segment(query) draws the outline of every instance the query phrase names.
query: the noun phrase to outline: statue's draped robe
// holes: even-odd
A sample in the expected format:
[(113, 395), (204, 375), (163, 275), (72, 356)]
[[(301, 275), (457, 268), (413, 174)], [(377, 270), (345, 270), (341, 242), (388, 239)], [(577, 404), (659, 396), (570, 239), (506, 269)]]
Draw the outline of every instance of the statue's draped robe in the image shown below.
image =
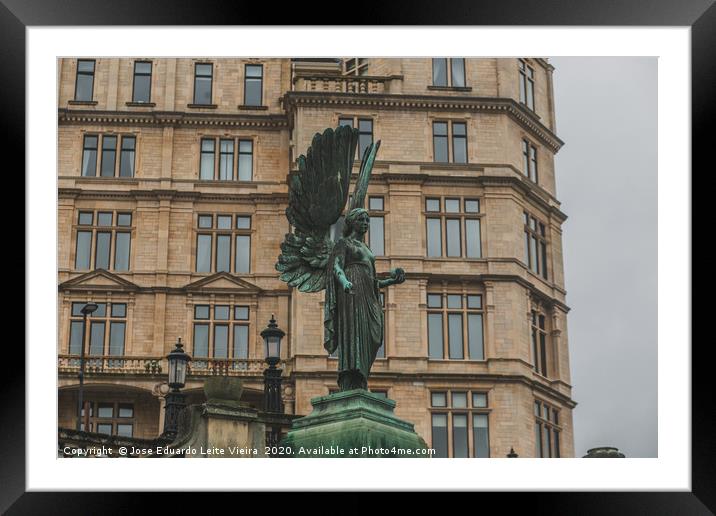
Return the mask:
[[(368, 375), (382, 342), (383, 330), (383, 315), (375, 269), (373, 254), (364, 243), (351, 239), (343, 238), (336, 243), (327, 265), (324, 322), (324, 347), (330, 353), (338, 350), (339, 368), (339, 385), (342, 390), (357, 388), (367, 388)], [(353, 285), (353, 294), (347, 294), (335, 276), (334, 266), (337, 259), (347, 278)]]

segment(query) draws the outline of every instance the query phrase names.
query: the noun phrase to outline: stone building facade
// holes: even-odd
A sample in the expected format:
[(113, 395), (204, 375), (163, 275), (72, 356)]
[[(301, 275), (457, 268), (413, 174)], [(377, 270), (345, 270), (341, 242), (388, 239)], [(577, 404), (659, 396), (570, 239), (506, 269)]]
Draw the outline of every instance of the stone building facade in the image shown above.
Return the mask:
[(92, 300), (101, 307), (87, 322), (86, 422), (91, 430), (151, 439), (162, 431), (167, 355), (179, 337), (193, 358), (186, 390), (191, 400), (200, 400), (204, 378), (220, 373), (244, 377), (246, 402), (261, 405), (265, 349), (259, 335), (273, 313), (286, 335), (282, 346), (283, 400), (288, 413), (309, 414), (311, 398), (336, 390), (336, 360), (322, 349), (322, 294), (298, 294), (279, 280), (274, 265), (286, 231), (287, 176), (317, 131), (347, 123), (359, 129), (362, 142), (382, 140), (368, 195), (372, 222), (368, 237), (379, 273), (398, 266), (406, 269), (406, 283), (384, 289), (385, 343), (374, 365), (368, 387), (397, 401), (396, 415), (415, 424), (416, 431), (441, 455), (503, 457), (513, 448), (521, 456), (574, 456), (571, 395), (561, 232), (565, 217), (556, 198), (554, 156), (562, 144), (555, 131), (551, 65), (544, 59), (384, 59), (70, 58), (58, 60), (58, 318), (59, 426), (72, 428), (76, 419), (78, 355), (83, 339), (82, 305)]

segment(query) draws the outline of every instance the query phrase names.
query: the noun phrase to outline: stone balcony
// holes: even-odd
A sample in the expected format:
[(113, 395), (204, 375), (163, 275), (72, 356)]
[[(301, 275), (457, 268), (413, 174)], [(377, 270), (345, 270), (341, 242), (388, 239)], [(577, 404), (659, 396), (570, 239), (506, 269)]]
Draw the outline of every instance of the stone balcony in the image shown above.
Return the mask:
[[(129, 356), (117, 355), (87, 355), (85, 359), (85, 376), (104, 375), (119, 375), (166, 376), (168, 369), (166, 357)], [(233, 376), (262, 376), (267, 366), (263, 359), (222, 359), (198, 357), (189, 362), (188, 377)], [(79, 372), (79, 364), (80, 360), (78, 355), (60, 354), (58, 358), (58, 371), (61, 376), (76, 376)], [(282, 369), (286, 370), (286, 362), (282, 360), (277, 366)]]
[(298, 72), (293, 76), (293, 83), (294, 91), (307, 92), (344, 93), (373, 94), (378, 94), (391, 93), (391, 84), (395, 81), (402, 81), (403, 76), (364, 76), (344, 75)]

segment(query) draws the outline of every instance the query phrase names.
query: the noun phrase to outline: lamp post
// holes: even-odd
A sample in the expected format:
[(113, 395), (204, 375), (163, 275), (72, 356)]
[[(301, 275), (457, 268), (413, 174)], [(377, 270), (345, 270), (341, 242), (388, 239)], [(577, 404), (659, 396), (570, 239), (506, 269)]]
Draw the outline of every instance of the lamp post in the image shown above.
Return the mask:
[(513, 447), (511, 447), (511, 449), (509, 453), (507, 455), (508, 458), (517, 458), (519, 457), (517, 453), (515, 452)]
[(260, 334), (264, 340), (265, 346), (266, 361), (269, 366), (264, 372), (264, 410), (267, 412), (277, 412), (279, 413), (283, 411), (281, 396), (281, 378), (282, 370), (276, 367), (280, 360), (280, 355), (281, 339), (285, 336), (285, 332), (278, 327), (273, 313), (268, 325)]
[(77, 417), (76, 430), (80, 431), (82, 426), (83, 391), (85, 346), (86, 337), (87, 317), (98, 309), (98, 305), (94, 303), (87, 303), (81, 310), (83, 317), (83, 325), (82, 340), (80, 354), (80, 362), (78, 378), (79, 378), (78, 403)]
[(164, 427), (162, 436), (172, 439), (176, 437), (178, 431), (179, 415), (186, 405), (185, 394), (181, 393), (180, 389), (184, 387), (187, 373), (188, 363), (191, 359), (190, 355), (184, 352), (180, 336), (175, 345), (176, 347), (167, 355), (168, 365), (168, 384), (171, 390), (165, 397), (165, 412)]
[[(282, 370), (276, 367), (280, 360), (281, 339), (285, 336), (285, 332), (279, 328), (275, 319), (273, 313), (268, 325), (260, 334), (264, 340), (265, 346), (266, 361), (269, 366), (264, 372), (264, 412), (283, 413), (283, 408), (281, 396)], [(268, 440), (267, 444), (271, 449), (278, 445), (280, 434), (280, 427), (273, 426), (268, 436)]]

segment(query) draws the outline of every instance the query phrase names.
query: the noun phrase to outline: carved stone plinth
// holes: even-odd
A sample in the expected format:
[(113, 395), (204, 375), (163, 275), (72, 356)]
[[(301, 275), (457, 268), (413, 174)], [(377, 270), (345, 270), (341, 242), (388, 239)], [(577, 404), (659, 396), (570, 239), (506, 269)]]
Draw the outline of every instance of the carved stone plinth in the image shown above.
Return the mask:
[(374, 457), (410, 457), (427, 458), (427, 446), (421, 437), (415, 433), (413, 424), (399, 419), (393, 414), (396, 403), (391, 400), (362, 389), (355, 389), (312, 399), (313, 412), (309, 415), (295, 420), (290, 431), (281, 444), (289, 456), (301, 458), (310, 457)]
[(206, 403), (187, 407), (182, 413), (177, 437), (170, 447), (172, 456), (183, 457), (236, 458), (256, 458), (265, 457), (265, 425), (260, 419), (258, 411), (240, 402), (242, 386), (240, 378), (224, 377), (214, 377), (206, 380), (204, 388), (207, 399)]

